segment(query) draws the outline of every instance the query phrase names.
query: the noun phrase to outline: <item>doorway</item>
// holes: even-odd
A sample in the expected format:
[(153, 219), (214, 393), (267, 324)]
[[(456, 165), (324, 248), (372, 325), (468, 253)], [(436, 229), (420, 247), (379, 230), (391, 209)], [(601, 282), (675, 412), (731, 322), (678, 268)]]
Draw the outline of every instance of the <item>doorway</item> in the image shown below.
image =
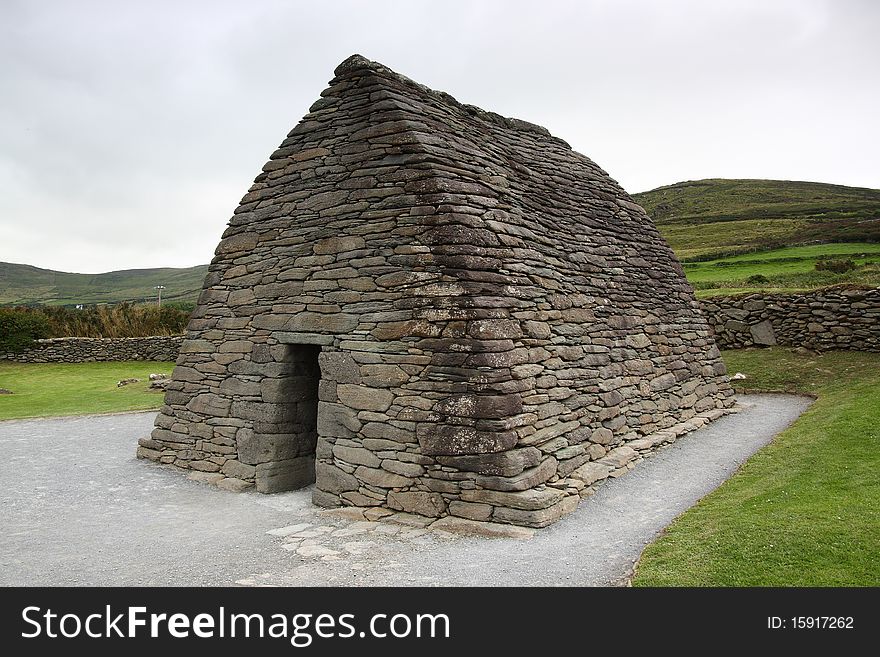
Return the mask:
[(264, 428), (272, 430), (271, 441), (274, 445), (274, 459), (257, 467), (256, 484), (258, 492), (268, 493), (299, 489), (315, 482), (315, 454), (317, 442), (318, 390), (320, 375), (318, 356), (321, 349), (319, 345), (305, 344), (287, 344), (284, 351), (280, 376), (276, 381), (269, 402), (272, 407), (273, 421)]

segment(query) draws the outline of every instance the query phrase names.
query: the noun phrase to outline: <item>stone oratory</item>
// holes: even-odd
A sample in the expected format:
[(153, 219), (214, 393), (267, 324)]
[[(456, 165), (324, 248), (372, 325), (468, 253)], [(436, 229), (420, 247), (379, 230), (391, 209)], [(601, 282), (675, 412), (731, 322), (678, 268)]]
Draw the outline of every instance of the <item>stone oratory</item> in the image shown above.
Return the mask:
[(728, 412), (735, 402), (721, 357), (679, 263), (642, 208), (598, 166), (540, 127), (463, 104), (357, 55), (342, 62), (328, 88), (270, 158), (238, 206), (216, 250), (152, 435), (140, 440), (138, 456), (203, 472), (221, 488), (269, 493), (314, 485), (313, 501), (320, 506), (382, 507), (432, 517), (443, 516), (542, 527), (566, 514), (605, 477), (622, 474), (651, 449)]

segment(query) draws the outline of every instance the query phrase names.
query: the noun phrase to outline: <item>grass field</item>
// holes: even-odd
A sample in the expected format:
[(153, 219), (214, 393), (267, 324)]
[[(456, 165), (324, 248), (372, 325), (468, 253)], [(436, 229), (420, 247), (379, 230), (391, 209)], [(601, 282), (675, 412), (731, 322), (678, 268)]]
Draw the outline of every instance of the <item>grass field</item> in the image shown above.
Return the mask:
[[(13, 395), (0, 395), (0, 420), (33, 417), (94, 414), (159, 408), (163, 400), (163, 392), (148, 389), (150, 373), (170, 374), (174, 364), (161, 362), (109, 362), (66, 364), (21, 364), (4, 362), (0, 364), (0, 387), (13, 391)], [(118, 388), (116, 382), (126, 378), (139, 378), (142, 382)]]
[(780, 348), (767, 350), (728, 351), (723, 354), (730, 371), (741, 371), (750, 378), (740, 383), (751, 389), (809, 392), (819, 398), (799, 420), (748, 461), (736, 475), (680, 517), (644, 552), (632, 585), (638, 586), (880, 586), (880, 363), (880, 354), (857, 352), (831, 352), (816, 356), (802, 356)]
[[(739, 254), (707, 261), (682, 263), (688, 278), (700, 297), (739, 291), (765, 290), (782, 292), (812, 289), (844, 283), (870, 285), (880, 285), (880, 243), (834, 243), (828, 244), (784, 248), (756, 253)], [(828, 271), (816, 271), (816, 263), (823, 259), (849, 259), (859, 266), (856, 270), (838, 274)], [(757, 274), (768, 278), (767, 282), (756, 285), (747, 279)]]
[(634, 199), (645, 208), (681, 260), (710, 259), (737, 253), (775, 249), (788, 246), (842, 242), (880, 242), (880, 190), (810, 182), (738, 179), (708, 179), (683, 182), (632, 195)]

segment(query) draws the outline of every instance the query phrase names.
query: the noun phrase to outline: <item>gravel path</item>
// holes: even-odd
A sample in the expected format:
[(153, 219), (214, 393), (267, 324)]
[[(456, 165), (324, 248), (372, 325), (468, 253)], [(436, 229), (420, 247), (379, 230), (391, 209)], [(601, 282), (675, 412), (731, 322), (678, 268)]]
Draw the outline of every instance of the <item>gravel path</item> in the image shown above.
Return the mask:
[(810, 405), (810, 399), (787, 395), (751, 395), (739, 397), (745, 409), (688, 435), (639, 463), (632, 472), (604, 484), (595, 495), (582, 501), (576, 512), (525, 540), (472, 538), (387, 522), (359, 522), (320, 512), (310, 504), (310, 490), (271, 495), (229, 493), (189, 480), (182, 471), (137, 460), (133, 456), (137, 438), (152, 429), (153, 413), (0, 422), (0, 482), (4, 525), (0, 541), (0, 585), (226, 585), (230, 584), (331, 585), (594, 585), (623, 581), (646, 543), (687, 508), (730, 476), (742, 462), (797, 418)]

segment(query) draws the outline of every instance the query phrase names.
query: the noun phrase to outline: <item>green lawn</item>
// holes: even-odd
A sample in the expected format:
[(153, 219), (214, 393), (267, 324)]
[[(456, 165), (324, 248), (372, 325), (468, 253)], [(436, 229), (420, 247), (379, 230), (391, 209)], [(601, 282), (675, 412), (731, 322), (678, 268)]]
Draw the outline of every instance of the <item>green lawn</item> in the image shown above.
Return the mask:
[[(0, 387), (13, 391), (13, 395), (0, 395), (0, 419), (73, 415), (155, 409), (161, 406), (163, 399), (162, 391), (148, 390), (150, 373), (170, 374), (174, 364), (163, 362), (101, 362), (70, 364), (23, 364), (0, 362)], [(142, 382), (118, 388), (116, 382), (126, 378), (139, 378)]]
[(754, 253), (746, 253), (727, 257), (722, 260), (726, 263), (742, 263), (763, 262), (767, 260), (773, 260), (784, 261), (789, 259), (802, 261), (807, 260), (814, 261), (823, 257), (836, 257), (859, 256), (866, 254), (872, 254), (880, 256), (880, 243), (829, 243), (790, 247)]
[(644, 553), (632, 585), (641, 586), (880, 586), (880, 354), (857, 352), (831, 352), (817, 356), (802, 356), (781, 348), (766, 350), (727, 351), (723, 354), (731, 372), (741, 371), (750, 378), (740, 383), (751, 389), (801, 391), (818, 395), (817, 401), (798, 421), (745, 463), (738, 473), (680, 517)]

